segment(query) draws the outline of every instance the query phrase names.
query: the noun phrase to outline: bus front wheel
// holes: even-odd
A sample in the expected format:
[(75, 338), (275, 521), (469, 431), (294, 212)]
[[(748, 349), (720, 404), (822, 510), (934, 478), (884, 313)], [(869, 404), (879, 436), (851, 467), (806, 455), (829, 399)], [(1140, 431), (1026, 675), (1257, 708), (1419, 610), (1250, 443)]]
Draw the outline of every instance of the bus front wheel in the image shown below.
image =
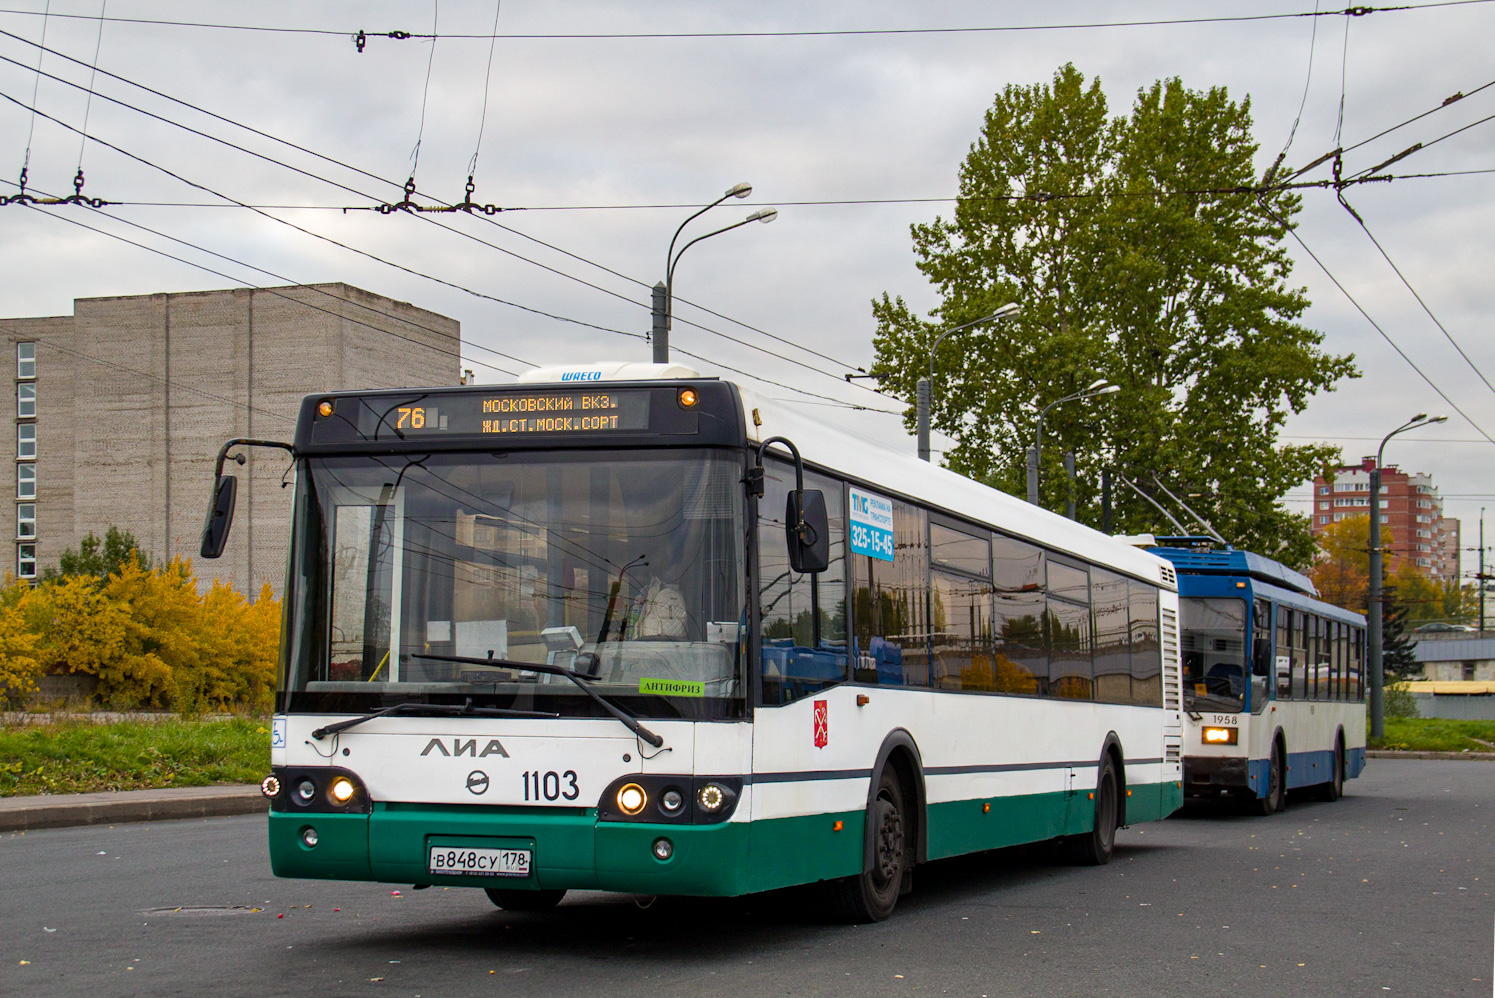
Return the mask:
[(882, 771), (876, 795), (867, 809), (867, 825), (872, 855), (871, 866), (859, 875), (831, 882), (828, 886), (830, 907), (838, 918), (853, 923), (870, 923), (884, 920), (892, 914), (902, 887), (909, 858), (908, 824), (905, 816), (903, 790), (894, 769), (890, 764)]
[(507, 911), (536, 911), (547, 910), (559, 904), (567, 892), (563, 889), (553, 890), (518, 890), (487, 888), (485, 893), (495, 906)]
[(1269, 763), (1267, 793), (1254, 801), (1254, 808), (1261, 816), (1269, 816), (1275, 812), (1286, 809), (1286, 777), (1284, 756), (1279, 742), (1274, 742)]

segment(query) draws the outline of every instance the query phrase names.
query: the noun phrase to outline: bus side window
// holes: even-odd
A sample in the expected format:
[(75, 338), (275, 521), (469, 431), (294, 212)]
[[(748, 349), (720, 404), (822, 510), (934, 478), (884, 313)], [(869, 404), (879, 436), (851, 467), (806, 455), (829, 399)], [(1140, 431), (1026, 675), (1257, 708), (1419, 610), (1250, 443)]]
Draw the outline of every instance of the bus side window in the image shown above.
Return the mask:
[(1253, 621), (1251, 651), (1251, 707), (1257, 710), (1266, 699), (1273, 668), (1271, 613), (1271, 604), (1262, 600), (1256, 600), (1253, 605)]
[(1307, 679), (1309, 638), (1309, 615), (1300, 611), (1294, 613), (1292, 658), (1291, 699), (1306, 699), (1306, 683)]
[(1287, 699), (1291, 697), (1291, 669), (1293, 640), (1294, 612), (1290, 608), (1278, 604), (1277, 636), (1274, 660), (1276, 695), (1277, 699)]
[(1046, 577), (1043, 548), (1000, 534), (992, 536), (993, 554), (993, 622), (995, 687), (998, 692), (1025, 694), (1047, 693), (1048, 655), (1043, 626)]
[(826, 571), (815, 576), (795, 574), (789, 565), (784, 518), (788, 492), (794, 487), (794, 471), (788, 463), (772, 458), (765, 461), (765, 494), (759, 501), (758, 525), (762, 687), (765, 704), (784, 704), (848, 679), (845, 590), (845, 504), (842, 483), (808, 471), (805, 476), (805, 488), (824, 491), (830, 529), (830, 564)]
[(1155, 706), (1162, 702), (1161, 659), (1161, 646), (1159, 636), (1159, 591), (1156, 587), (1137, 580), (1129, 580), (1129, 609), (1131, 636), (1132, 690), (1132, 704)]
[(1091, 588), (1095, 625), (1094, 682), (1095, 699), (1101, 703), (1131, 704), (1131, 648), (1129, 618), (1128, 579), (1097, 567), (1091, 567)]
[(990, 601), (991, 597), (989, 537), (932, 522), (930, 526), (932, 569), (930, 590), (931, 606), (931, 686), (941, 689), (995, 691), (995, 673), (991, 650)]
[(902, 686), (927, 686), (929, 681), (928, 620), (929, 553), (927, 516), (924, 509), (893, 499), (894, 560), (890, 562), (867, 555), (853, 556), (853, 649), (855, 678), (860, 682)]
[(1063, 563), (1051, 555), (1048, 559), (1048, 594), (1046, 613), (1050, 659), (1049, 694), (1060, 698), (1093, 700), (1091, 599), (1088, 568)]

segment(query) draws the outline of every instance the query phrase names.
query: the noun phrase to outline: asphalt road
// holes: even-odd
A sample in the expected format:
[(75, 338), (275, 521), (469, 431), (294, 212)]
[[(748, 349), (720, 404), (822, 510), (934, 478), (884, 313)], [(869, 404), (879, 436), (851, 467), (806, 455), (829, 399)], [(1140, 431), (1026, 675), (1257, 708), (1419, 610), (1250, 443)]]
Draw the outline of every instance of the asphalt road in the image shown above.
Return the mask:
[(478, 891), (277, 880), (269, 876), (261, 817), (244, 817), (37, 831), (0, 836), (0, 995), (192, 995), (587, 995), (606, 996), (737, 995), (1190, 996), (1491, 995), (1495, 921), (1495, 764), (1491, 763), (1375, 760), (1340, 803), (1299, 802), (1272, 818), (1249, 818), (1206, 807), (1120, 833), (1114, 863), (1101, 869), (1064, 867), (1039, 848), (1012, 850), (924, 866), (890, 922), (854, 927), (824, 923), (801, 891), (728, 901), (648, 900), (575, 893), (551, 913), (511, 914), (496, 910)]

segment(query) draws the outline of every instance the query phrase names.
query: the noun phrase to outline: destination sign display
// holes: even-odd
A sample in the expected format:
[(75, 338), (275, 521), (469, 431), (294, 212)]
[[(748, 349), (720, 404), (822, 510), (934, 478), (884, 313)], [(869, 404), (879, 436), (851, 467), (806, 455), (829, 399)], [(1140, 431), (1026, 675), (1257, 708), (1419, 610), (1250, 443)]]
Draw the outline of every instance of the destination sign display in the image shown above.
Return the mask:
[(413, 399), (407, 404), (396, 404), (380, 415), (382, 437), (390, 432), (399, 437), (454, 434), (503, 436), (608, 433), (649, 429), (650, 391), (624, 391), (606, 392), (569, 391), (563, 392), (532, 392), (498, 395), (442, 395), (427, 401)]

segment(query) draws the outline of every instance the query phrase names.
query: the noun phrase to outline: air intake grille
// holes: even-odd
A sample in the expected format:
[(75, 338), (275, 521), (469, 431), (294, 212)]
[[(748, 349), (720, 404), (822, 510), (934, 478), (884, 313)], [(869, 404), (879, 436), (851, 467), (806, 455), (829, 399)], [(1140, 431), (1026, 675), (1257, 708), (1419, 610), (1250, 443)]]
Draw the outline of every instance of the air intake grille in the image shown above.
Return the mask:
[(1164, 608), (1162, 612), (1162, 672), (1164, 687), (1164, 708), (1169, 711), (1179, 711), (1181, 707), (1181, 682), (1179, 652), (1179, 635), (1176, 610)]
[(1177, 579), (1175, 570), (1172, 566), (1164, 565), (1159, 567), (1163, 584), (1176, 589), (1177, 587)]

